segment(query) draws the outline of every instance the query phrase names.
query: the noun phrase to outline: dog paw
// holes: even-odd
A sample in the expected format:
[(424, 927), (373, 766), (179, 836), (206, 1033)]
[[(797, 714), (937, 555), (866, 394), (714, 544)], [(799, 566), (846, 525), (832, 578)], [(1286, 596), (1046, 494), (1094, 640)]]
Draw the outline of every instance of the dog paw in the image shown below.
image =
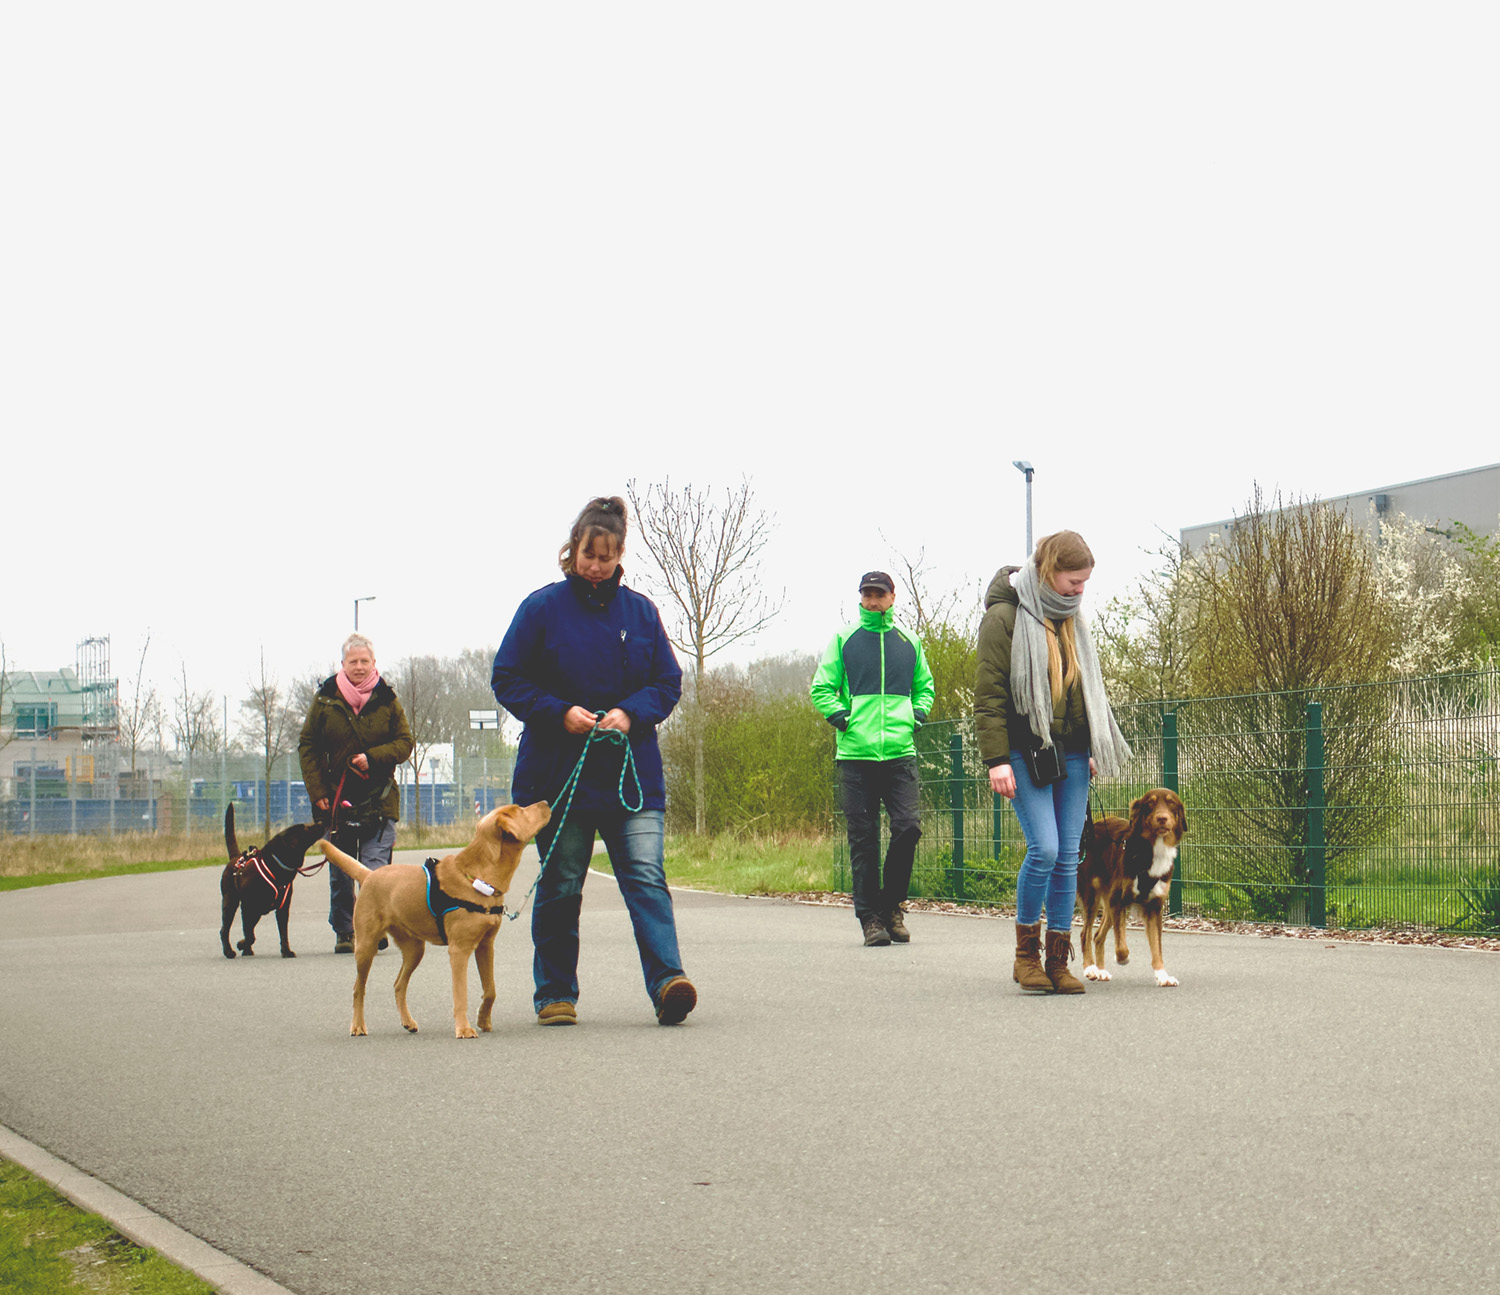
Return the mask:
[(1128, 950), (1116, 952), (1115, 957), (1117, 964), (1122, 965), (1128, 965), (1130, 957)]
[(455, 1037), (459, 1039), (472, 1039), (478, 1037), (477, 1032), (470, 1026), (466, 1024), (461, 1028), (455, 1028)]
[(288, 948), (283, 948), (280, 955), (284, 958), (294, 958), (297, 956), (295, 952)]
[(223, 948), (223, 956), (227, 959), (233, 959), (236, 957), (236, 953), (226, 945)]
[(1112, 979), (1111, 974), (1103, 967), (1092, 965), (1085, 966), (1084, 972), (1086, 979), (1093, 981), (1108, 981)]
[(1179, 981), (1163, 969), (1155, 971), (1156, 982), (1159, 987), (1178, 987)]
[(403, 1028), (409, 1033), (414, 1034), (418, 1032), (418, 1027), (414, 1021), (413, 1023), (403, 1025)]
[(367, 1030), (362, 1026), (352, 1026), (350, 1032), (352, 1037), (363, 1037), (367, 1036)]

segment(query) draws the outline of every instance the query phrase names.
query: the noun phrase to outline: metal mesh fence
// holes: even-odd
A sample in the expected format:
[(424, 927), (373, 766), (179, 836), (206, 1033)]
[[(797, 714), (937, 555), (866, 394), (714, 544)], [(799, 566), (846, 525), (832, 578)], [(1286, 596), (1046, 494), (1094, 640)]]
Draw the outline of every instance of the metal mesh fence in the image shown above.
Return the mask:
[[(126, 833), (219, 834), (227, 804), (235, 804), (237, 820), (248, 841), (269, 814), (273, 831), (293, 822), (309, 822), (314, 817), (295, 753), (273, 760), (269, 780), (263, 757), (240, 755), (204, 759), (174, 769), (169, 776), (155, 777), (143, 771), (138, 777), (84, 782), (53, 773), (53, 766), (34, 760), (13, 779), (12, 794), (0, 802), (0, 835), (116, 835)], [(421, 823), (438, 827), (472, 822), (476, 816), (509, 801), (510, 759), (459, 755), (438, 781), (407, 782), (401, 786), (401, 816), (404, 823), (417, 818), (419, 796)]]
[[(1490, 931), (1500, 929), (1500, 671), (1491, 670), (1370, 685), (1142, 704), (1116, 711), (1135, 756), (1118, 777), (1097, 782), (1097, 799), (1106, 813), (1125, 814), (1132, 799), (1154, 786), (1171, 786), (1182, 796), (1190, 822), (1173, 885), (1172, 911), (1218, 918), (1353, 928), (1403, 926)], [(1016, 874), (1026, 846), (1012, 808), (991, 793), (968, 719), (927, 725), (917, 735), (923, 786), (923, 832), (911, 892), (917, 896), (985, 903), (1013, 903)], [(847, 891), (850, 878), (840, 817), (834, 887)]]

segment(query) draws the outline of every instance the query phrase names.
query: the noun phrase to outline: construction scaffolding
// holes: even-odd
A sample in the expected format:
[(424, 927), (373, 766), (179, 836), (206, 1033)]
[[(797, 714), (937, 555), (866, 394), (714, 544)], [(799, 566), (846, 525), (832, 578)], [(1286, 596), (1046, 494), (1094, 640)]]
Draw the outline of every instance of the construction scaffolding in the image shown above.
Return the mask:
[(82, 695), (82, 718), (81, 727), (83, 743), (87, 747), (114, 740), (118, 732), (118, 683), (112, 675), (110, 665), (110, 636), (86, 638), (78, 643), (76, 651), (76, 671)]

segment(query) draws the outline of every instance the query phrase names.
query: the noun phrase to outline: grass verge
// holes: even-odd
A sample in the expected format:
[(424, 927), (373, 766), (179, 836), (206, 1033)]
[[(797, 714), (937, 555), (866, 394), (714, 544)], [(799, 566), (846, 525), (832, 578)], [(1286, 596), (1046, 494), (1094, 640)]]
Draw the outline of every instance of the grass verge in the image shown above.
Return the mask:
[[(829, 889), (833, 845), (827, 837), (815, 835), (752, 836), (668, 834), (665, 849), (665, 872), (670, 885), (733, 894), (774, 894), (820, 892)], [(602, 853), (595, 856), (594, 867), (610, 872), (608, 857)]]
[(54, 1295), (58, 1292), (87, 1291), (111, 1295), (209, 1295), (214, 1288), (147, 1249), (143, 1249), (118, 1234), (105, 1219), (78, 1208), (12, 1161), (0, 1159), (0, 1290), (10, 1295)]
[[(0, 891), (87, 879), (223, 865), (226, 856), (222, 834), (201, 832), (190, 835), (179, 833), (124, 833), (113, 836), (0, 836)], [(398, 824), (396, 849), (422, 848), (443, 854), (468, 842), (468, 835), (453, 843), (451, 833), (425, 826), (420, 837), (410, 824)], [(237, 833), (242, 848), (263, 842), (264, 829), (256, 825)]]

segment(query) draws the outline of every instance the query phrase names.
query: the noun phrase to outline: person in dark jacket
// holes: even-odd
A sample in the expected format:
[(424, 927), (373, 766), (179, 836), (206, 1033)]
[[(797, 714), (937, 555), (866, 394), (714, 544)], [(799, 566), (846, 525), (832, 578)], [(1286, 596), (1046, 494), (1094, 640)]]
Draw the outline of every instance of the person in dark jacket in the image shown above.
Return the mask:
[[(341, 669), (321, 685), (312, 702), (299, 738), (299, 755), (305, 786), (320, 821), (331, 822), (335, 843), (373, 870), (391, 862), (400, 807), (399, 791), (393, 771), (412, 756), (413, 740), (407, 718), (394, 690), (380, 677), (370, 639), (355, 633), (344, 642)], [(330, 867), (330, 925), (335, 932), (335, 953), (353, 953), (354, 883), (341, 871)]]
[[(564, 579), (531, 593), (518, 609), (495, 657), (491, 686), (498, 702), (524, 724), (513, 777), (513, 795), (521, 804), (544, 799), (552, 805), (552, 819), (535, 840), (545, 864), (536, 890), (533, 918), (535, 1005), (539, 1024), (571, 1025), (577, 1020), (579, 931), (582, 891), (597, 834), (603, 838), (617, 883), (632, 920), (646, 987), (661, 1025), (678, 1025), (697, 1003), (696, 989), (683, 973), (671, 897), (664, 874), (664, 776), (656, 730), (681, 698), (682, 673), (654, 603), (622, 583), (627, 514), (623, 499), (594, 498), (577, 517), (559, 557)], [(587, 747), (587, 757), (570, 801), (562, 790)]]
[[(986, 611), (978, 636), (974, 713), (980, 756), (988, 767), (992, 791), (1011, 800), (1028, 846), (1017, 879), (1016, 955), (1013, 976), (1024, 991), (1084, 993), (1084, 985), (1068, 971), (1080, 841), (1086, 816), (1091, 773), (1115, 774), (1131, 754), (1110, 710), (1093, 645), (1080, 609), (1084, 587), (1094, 568), (1094, 556), (1078, 533), (1063, 530), (1040, 540), (1025, 568), (1004, 567), (994, 576), (985, 598)], [(1027, 751), (1060, 756), (1065, 775), (1056, 781), (1037, 783), (1026, 766)], [(1045, 966), (1041, 959), (1041, 915), (1045, 906), (1047, 921)]]

